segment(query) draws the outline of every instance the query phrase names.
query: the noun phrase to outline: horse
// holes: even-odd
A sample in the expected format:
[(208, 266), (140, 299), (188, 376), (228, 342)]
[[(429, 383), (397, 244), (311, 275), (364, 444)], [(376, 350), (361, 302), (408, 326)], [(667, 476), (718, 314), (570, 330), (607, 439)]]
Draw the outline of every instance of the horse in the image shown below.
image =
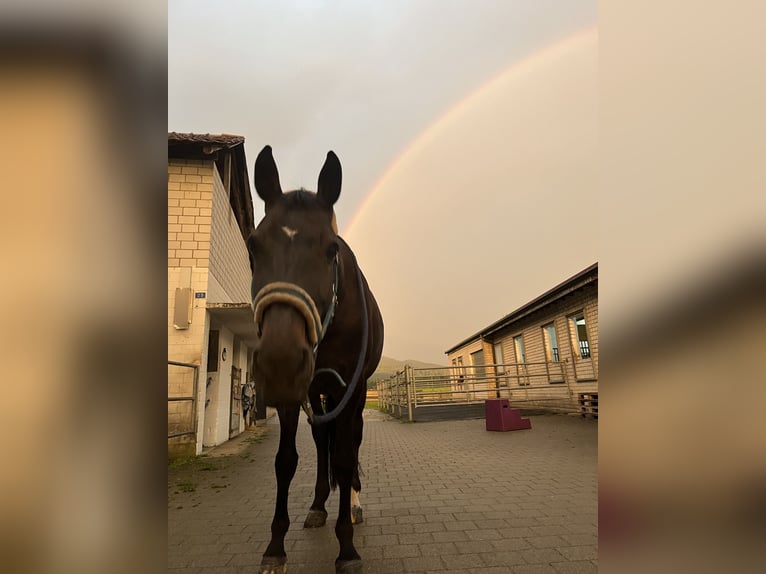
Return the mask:
[(303, 528), (323, 527), (327, 517), (325, 505), (331, 490), (339, 489), (339, 510), (335, 528), (340, 550), (335, 562), (336, 572), (362, 572), (362, 560), (353, 543), (353, 523), (361, 522), (359, 452), (363, 431), (363, 418), (367, 381), (377, 367), (382, 353), (384, 329), (380, 309), (349, 245), (338, 235), (333, 206), (340, 196), (342, 173), (339, 157), (329, 150), (319, 176), (316, 194), (304, 189), (283, 192), (270, 145), (263, 148), (255, 161), (254, 181), (257, 194), (265, 202), (265, 215), (247, 240), (252, 272), (251, 291), (257, 338), (254, 348), (253, 364), (254, 376), (263, 383), (265, 403), (277, 409), (280, 426), (280, 440), (275, 462), (277, 492), (270, 541), (263, 555), (260, 573), (279, 574), (286, 572), (287, 558), (283, 542), (289, 527), (288, 491), (299, 461), (295, 441), (301, 408), (307, 413), (317, 453), (317, 470), (314, 497)]

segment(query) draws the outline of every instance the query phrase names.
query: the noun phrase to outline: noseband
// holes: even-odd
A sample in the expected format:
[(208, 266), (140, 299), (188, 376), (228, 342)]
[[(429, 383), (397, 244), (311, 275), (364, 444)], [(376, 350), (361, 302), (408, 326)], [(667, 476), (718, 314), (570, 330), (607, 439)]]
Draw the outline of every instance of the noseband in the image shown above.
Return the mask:
[(337, 299), (339, 268), (338, 253), (336, 253), (333, 263), (334, 273), (331, 302), (323, 321), (312, 297), (302, 288), (295, 284), (287, 282), (273, 282), (266, 285), (258, 292), (252, 303), (256, 327), (260, 336), (263, 317), (267, 308), (274, 303), (284, 303), (292, 306), (303, 316), (308, 326), (308, 337), (315, 357), (319, 346), (333, 318), (337, 303)]

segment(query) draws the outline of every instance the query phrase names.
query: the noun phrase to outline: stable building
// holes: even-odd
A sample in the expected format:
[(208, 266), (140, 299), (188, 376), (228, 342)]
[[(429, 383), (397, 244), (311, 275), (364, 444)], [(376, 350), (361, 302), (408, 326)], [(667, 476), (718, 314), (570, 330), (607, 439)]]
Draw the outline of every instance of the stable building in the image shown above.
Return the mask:
[[(168, 455), (200, 454), (203, 448), (220, 444), (243, 431), (245, 426), (241, 405), (242, 386), (252, 377), (252, 351), (256, 337), (250, 300), (251, 267), (246, 241), (254, 226), (253, 207), (242, 136), (181, 133), (168, 133)], [(265, 418), (265, 409), (259, 400), (260, 418)]]
[(450, 385), (453, 393), (460, 391), (489, 398), (507, 398), (513, 406), (561, 411), (578, 411), (598, 416), (598, 264), (595, 263), (473, 335), (461, 341), (446, 351), (450, 368)]

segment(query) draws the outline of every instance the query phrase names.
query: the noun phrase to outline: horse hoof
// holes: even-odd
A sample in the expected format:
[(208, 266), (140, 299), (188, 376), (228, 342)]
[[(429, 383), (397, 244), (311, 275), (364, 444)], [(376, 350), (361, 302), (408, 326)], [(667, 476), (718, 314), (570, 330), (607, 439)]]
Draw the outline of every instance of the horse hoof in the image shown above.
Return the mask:
[(280, 557), (268, 556), (264, 556), (260, 566), (259, 574), (287, 574), (287, 560), (285, 556)]
[(363, 569), (363, 561), (360, 559), (353, 560), (336, 560), (335, 567), (336, 565), (336, 574), (362, 574), (364, 570)]
[(322, 510), (310, 510), (305, 520), (304, 524), (304, 528), (316, 528), (324, 526), (326, 522), (327, 516), (327, 512)]
[(359, 524), (364, 522), (363, 515), (363, 511), (361, 506), (353, 506), (351, 509), (351, 520), (352, 524)]

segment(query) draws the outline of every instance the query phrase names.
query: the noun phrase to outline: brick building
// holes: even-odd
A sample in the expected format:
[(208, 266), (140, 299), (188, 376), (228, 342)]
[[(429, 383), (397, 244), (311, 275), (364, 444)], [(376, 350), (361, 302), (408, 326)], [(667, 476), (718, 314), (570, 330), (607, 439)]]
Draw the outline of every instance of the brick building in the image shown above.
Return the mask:
[(254, 226), (253, 208), (244, 149), (244, 138), (240, 136), (168, 133), (168, 454), (199, 454), (204, 446), (218, 445), (245, 429), (241, 409), (241, 387), (249, 379), (255, 333), (250, 303), (251, 268), (245, 240)]
[(486, 390), (486, 398), (509, 398), (513, 405), (546, 407), (563, 410), (594, 406), (597, 413), (598, 381), (598, 264), (595, 263), (446, 351), (451, 371), (450, 379), (454, 391), (472, 383), (472, 391), (480, 387)]

